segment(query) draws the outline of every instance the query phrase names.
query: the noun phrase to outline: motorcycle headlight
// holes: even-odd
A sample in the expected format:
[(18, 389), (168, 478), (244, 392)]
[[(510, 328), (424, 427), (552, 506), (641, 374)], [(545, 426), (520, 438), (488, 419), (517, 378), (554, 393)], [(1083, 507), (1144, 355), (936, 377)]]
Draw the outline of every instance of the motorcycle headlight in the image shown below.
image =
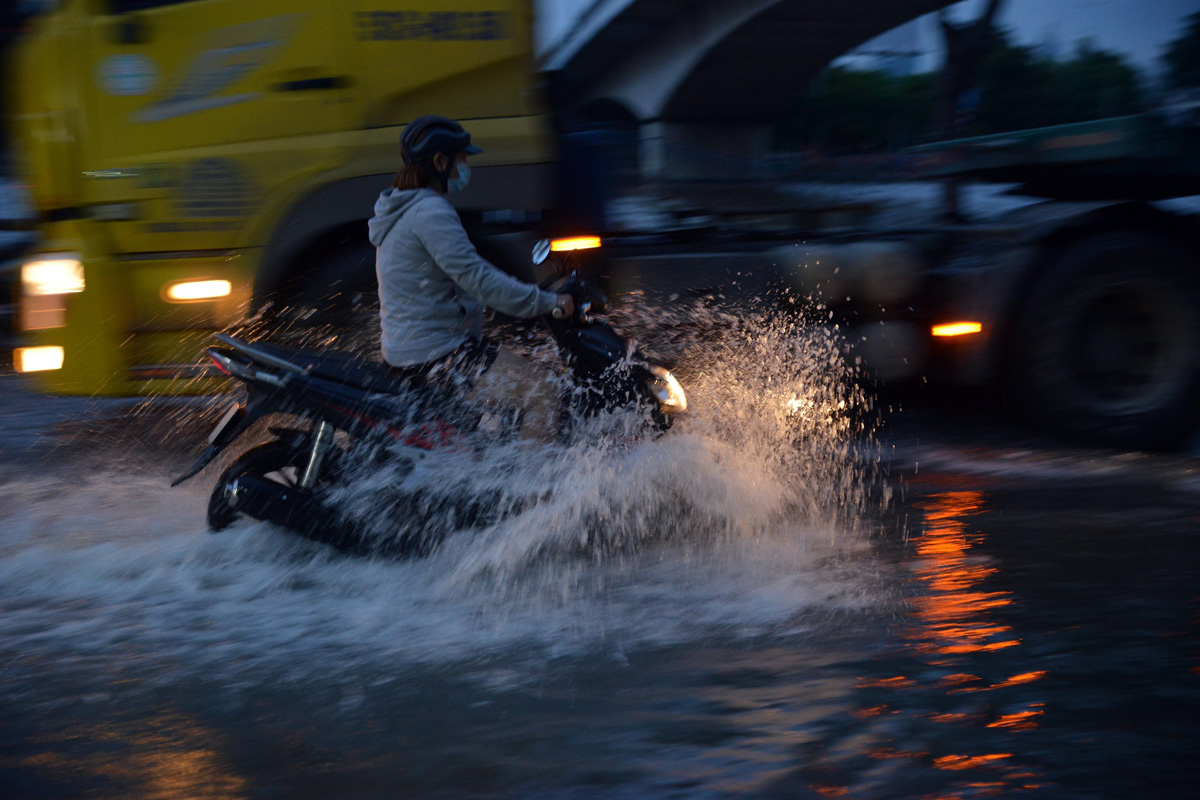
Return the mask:
[(650, 365), (649, 370), (653, 377), (650, 383), (650, 388), (659, 402), (662, 409), (669, 412), (682, 412), (687, 410), (687, 399), (683, 388), (676, 378), (665, 368), (655, 365)]

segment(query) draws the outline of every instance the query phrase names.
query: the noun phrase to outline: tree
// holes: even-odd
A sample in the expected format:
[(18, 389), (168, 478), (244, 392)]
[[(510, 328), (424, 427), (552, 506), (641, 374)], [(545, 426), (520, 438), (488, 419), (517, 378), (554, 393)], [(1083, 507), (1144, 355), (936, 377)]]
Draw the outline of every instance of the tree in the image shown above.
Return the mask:
[[(1101, 49), (1088, 40), (1080, 41), (1068, 61), (1056, 61), (1038, 54), (1035, 49), (1015, 44), (1007, 31), (994, 29), (989, 35), (990, 48), (976, 75), (974, 88), (978, 104), (957, 135), (981, 135), (1138, 113), (1143, 107), (1141, 75), (1122, 55)], [(893, 76), (884, 72), (831, 68), (823, 71), (807, 92), (791, 100), (780, 119), (780, 143), (786, 146), (818, 145), (831, 153), (850, 153), (884, 149), (893, 150), (928, 140), (931, 134), (945, 138), (945, 108), (939, 104), (938, 90), (945, 78), (936, 74)]]
[(980, 70), (979, 83), (981, 102), (966, 133), (975, 135), (1027, 128), (1056, 123), (1063, 121), (1055, 116), (1055, 75), (1054, 62), (1038, 57), (1031, 48), (1012, 44), (1009, 32), (997, 29), (991, 36), (991, 46)]
[(1167, 67), (1169, 85), (1173, 88), (1180, 88), (1200, 86), (1200, 11), (1187, 17), (1187, 29), (1181, 36), (1171, 42), (1162, 58)]
[(1142, 106), (1141, 83), (1138, 71), (1119, 54), (1100, 49), (1087, 40), (1079, 42), (1070, 61), (1060, 62), (1040, 57), (1030, 48), (1014, 45), (1005, 32), (994, 34), (992, 49), (984, 65), (980, 80), (982, 101), (970, 133), (983, 134), (1083, 121), (1105, 117), (1136, 113)]
[(1072, 60), (1057, 66), (1055, 82), (1059, 108), (1065, 121), (1078, 121), (1136, 113), (1139, 109), (1141, 99), (1139, 75), (1136, 69), (1127, 63), (1122, 56), (1112, 52), (1099, 49), (1090, 41), (1084, 40), (1078, 46)]
[(917, 143), (929, 126), (933, 97), (933, 81), (930, 75), (893, 76), (881, 71), (848, 69), (836, 67), (822, 71), (807, 92), (793, 99), (785, 109), (781, 119), (780, 134), (781, 143), (789, 146), (818, 145), (833, 152), (842, 153), (884, 149), (893, 150)]

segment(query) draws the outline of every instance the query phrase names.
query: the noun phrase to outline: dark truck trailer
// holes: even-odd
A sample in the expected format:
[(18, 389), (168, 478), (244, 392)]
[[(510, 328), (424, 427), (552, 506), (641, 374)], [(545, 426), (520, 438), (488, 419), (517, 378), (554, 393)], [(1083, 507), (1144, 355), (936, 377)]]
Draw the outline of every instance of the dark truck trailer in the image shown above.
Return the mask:
[[(889, 379), (903, 377), (896, 364), (908, 360), (908, 377), (923, 376), (958, 385), (994, 387), (1010, 395), (1031, 418), (1056, 431), (1118, 447), (1176, 447), (1200, 417), (1200, 216), (1157, 201), (1200, 195), (1200, 122), (1194, 102), (1184, 101), (1160, 112), (948, 142), (928, 148), (945, 161), (939, 172), (954, 179), (1014, 183), (1013, 193), (1046, 198), (985, 224), (946, 225), (903, 239), (910, 266), (859, 267), (855, 289), (830, 295), (840, 312), (883, 328), (909, 316), (908, 337), (882, 335), (863, 355), (890, 369)], [(896, 283), (896, 273), (908, 274), (907, 293), (892, 293), (893, 314), (871, 297), (873, 285), (882, 280)], [(977, 324), (978, 333), (932, 336), (933, 325), (956, 322)], [(817, 286), (834, 278), (809, 266), (804, 286)]]
[(965, 387), (983, 387), (1005, 395), (1033, 420), (1059, 434), (1116, 447), (1167, 448), (1178, 445), (1200, 419), (1200, 217), (1158, 201), (1200, 194), (1200, 131), (1194, 106), (1182, 102), (1170, 111), (947, 142), (924, 148), (917, 155), (937, 164), (934, 174), (959, 180), (1014, 183), (1013, 193), (1044, 198), (983, 223), (934, 224), (887, 230), (868, 224), (844, 225), (727, 245), (622, 248), (618, 239), (606, 241), (609, 268), (623, 285), (704, 289), (739, 279), (744, 289), (774, 277), (823, 300), (869, 376), (885, 386), (916, 380)]

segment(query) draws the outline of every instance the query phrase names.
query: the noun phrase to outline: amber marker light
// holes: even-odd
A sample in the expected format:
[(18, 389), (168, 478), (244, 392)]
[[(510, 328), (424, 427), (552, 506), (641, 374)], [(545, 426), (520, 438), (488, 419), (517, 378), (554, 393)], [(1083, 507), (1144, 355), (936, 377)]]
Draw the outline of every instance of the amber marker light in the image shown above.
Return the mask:
[(932, 335), (936, 337), (954, 337), (975, 334), (982, 332), (982, 324), (978, 322), (963, 321), (932, 326)]
[(551, 242), (551, 250), (555, 252), (560, 252), (589, 249), (593, 249), (601, 247), (601, 238), (597, 236), (582, 236), (562, 239), (556, 239)]
[(202, 280), (177, 283), (168, 286), (165, 293), (168, 300), (174, 302), (189, 302), (214, 299), (229, 296), (232, 290), (231, 282), (226, 280)]
[(60, 346), (41, 346), (39, 347), (16, 348), (13, 352), (14, 364), (17, 371), (23, 373), (57, 370), (62, 368), (64, 360), (64, 349)]

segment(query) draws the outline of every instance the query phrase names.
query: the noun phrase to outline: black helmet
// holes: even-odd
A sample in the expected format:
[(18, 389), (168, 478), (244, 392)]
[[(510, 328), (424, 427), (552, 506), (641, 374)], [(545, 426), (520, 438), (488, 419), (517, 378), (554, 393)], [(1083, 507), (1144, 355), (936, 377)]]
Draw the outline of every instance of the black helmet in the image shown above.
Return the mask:
[(481, 148), (471, 144), (471, 136), (459, 123), (447, 118), (428, 114), (412, 121), (405, 129), (401, 137), (402, 158), (405, 164), (412, 164), (431, 158), (438, 153), (454, 154), (460, 152), (474, 154), (482, 152)]

